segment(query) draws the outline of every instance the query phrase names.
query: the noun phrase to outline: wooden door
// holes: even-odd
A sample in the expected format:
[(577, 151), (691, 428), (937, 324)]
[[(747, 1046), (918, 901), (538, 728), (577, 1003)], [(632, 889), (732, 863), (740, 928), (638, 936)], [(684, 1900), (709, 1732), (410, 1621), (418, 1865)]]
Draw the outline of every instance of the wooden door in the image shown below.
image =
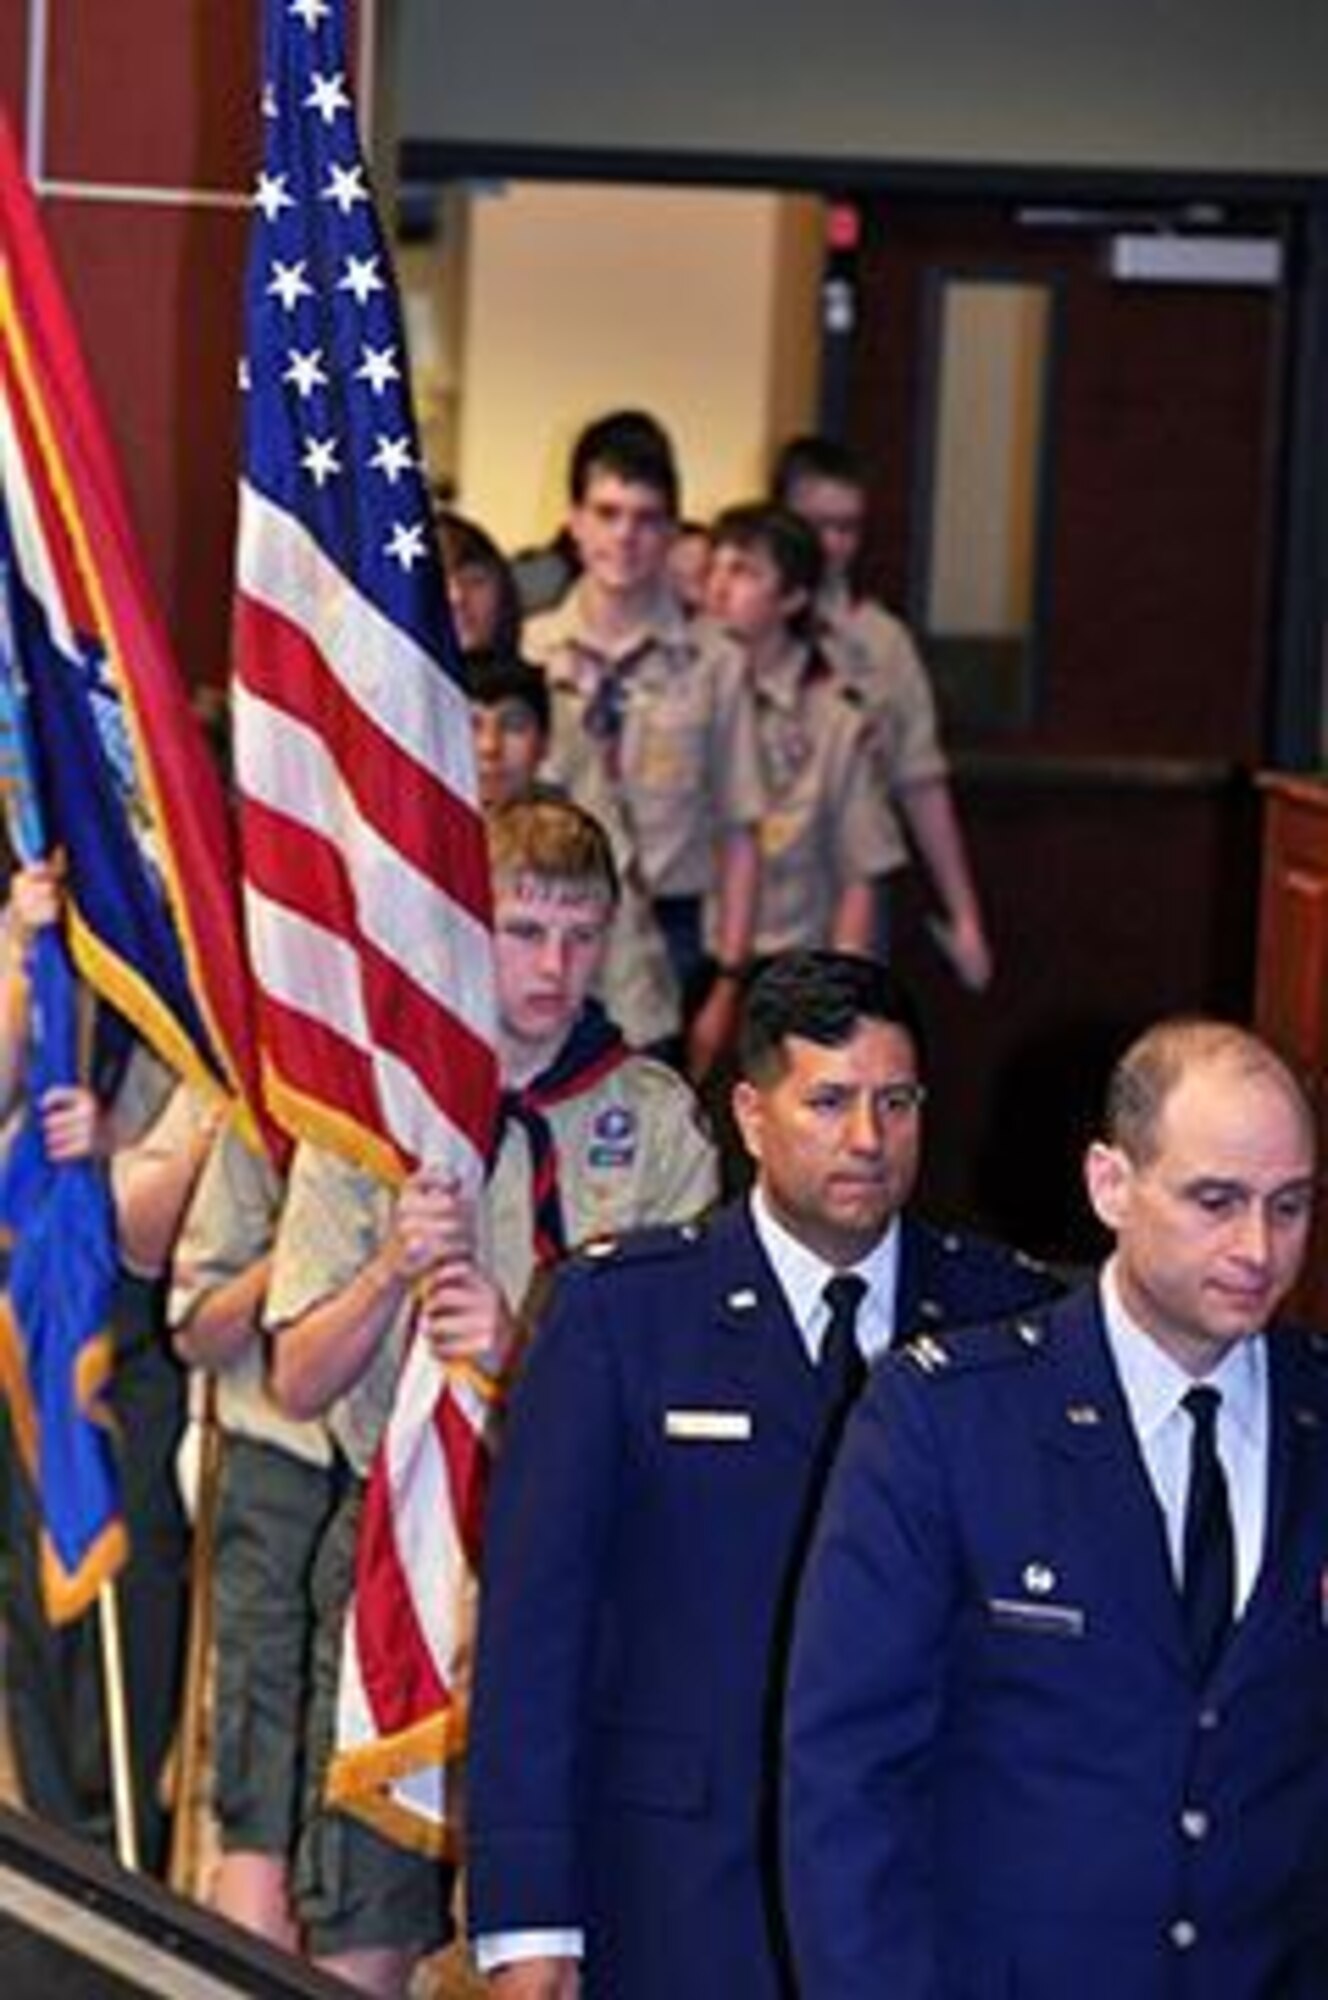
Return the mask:
[[(912, 871), (898, 950), (931, 1018), (936, 1054), (926, 1191), (935, 1207), (979, 1219), (1046, 1253), (1077, 1259), (1097, 1248), (1078, 1189), (1078, 1160), (1111, 1058), (1141, 1025), (1167, 1011), (1249, 1012), (1254, 956), (1258, 824), (1249, 778), (1261, 755), (1270, 678), (1270, 558), (1279, 439), (1283, 299), (1279, 290), (1120, 285), (1106, 269), (1107, 228), (1032, 228), (997, 206), (883, 198), (864, 206), (846, 431), (870, 464), (875, 502), (864, 570), (870, 587), (908, 614), (920, 613), (929, 407), (928, 299), (945, 271), (1046, 279), (1058, 302), (1045, 438), (1046, 525), (1036, 666), (1024, 705), (1004, 718), (948, 716), (959, 795), (999, 954), (997, 983), (980, 1000), (961, 995), (925, 945), (917, 871)], [(1280, 232), (1286, 219), (1268, 214), (1247, 224)]]

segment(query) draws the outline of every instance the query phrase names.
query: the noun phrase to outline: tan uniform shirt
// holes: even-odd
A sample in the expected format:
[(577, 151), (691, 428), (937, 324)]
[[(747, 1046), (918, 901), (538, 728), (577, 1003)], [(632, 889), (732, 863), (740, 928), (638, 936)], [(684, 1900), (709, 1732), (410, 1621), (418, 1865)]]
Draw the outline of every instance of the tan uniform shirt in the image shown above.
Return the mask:
[(818, 641), (821, 650), (849, 687), (856, 690), (872, 723), (874, 753), (882, 784), (892, 798), (908, 786), (945, 778), (949, 769), (939, 740), (935, 701), (931, 683), (908, 628), (880, 604), (866, 599), (852, 599), (843, 587), (823, 593), (818, 603)]
[[(612, 824), (617, 816), (629, 830), (647, 889), (652, 896), (703, 896), (714, 884), (716, 844), (732, 830), (757, 825), (763, 803), (754, 715), (741, 654), (729, 639), (703, 622), (689, 622), (671, 595), (663, 591), (637, 633), (610, 658), (597, 647), (586, 631), (579, 589), (553, 611), (531, 621), (523, 636), (524, 650), (547, 670), (554, 713), (547, 773), (581, 805)], [(616, 736), (591, 733), (597, 695), (606, 683), (615, 689), (622, 720)]]
[[(202, 1170), (177, 1240), (169, 1305), (170, 1324), (178, 1327), (211, 1291), (241, 1274), (272, 1248), (281, 1206), (282, 1181), (267, 1159), (252, 1150), (227, 1126), (219, 1132)], [(331, 1462), (330, 1444), (323, 1422), (294, 1420), (279, 1409), (267, 1384), (264, 1343), (256, 1327), (253, 1337), (226, 1367), (216, 1370), (218, 1418), (223, 1431), (291, 1452), (293, 1456), (319, 1466)]]
[(906, 853), (894, 815), (883, 798), (871, 759), (869, 728), (860, 700), (802, 646), (794, 646), (769, 670), (753, 677), (768, 807), (761, 822), (762, 875), (754, 949), (761, 956), (789, 949), (828, 947), (839, 897), (848, 885), (877, 878), (905, 864)]
[(630, 1045), (636, 1048), (653, 1046), (679, 1034), (681, 1026), (681, 998), (677, 979), (649, 898), (628, 827), (610, 799), (602, 798), (596, 814), (609, 838), (619, 878), (619, 899), (607, 938), (603, 966), (593, 989)]
[[(615, 1234), (645, 1224), (687, 1221), (705, 1211), (717, 1198), (718, 1182), (713, 1148), (698, 1124), (696, 1101), (689, 1086), (664, 1065), (637, 1055), (592, 1087), (546, 1112), (557, 1150), (560, 1195), (569, 1250), (596, 1236)], [(529, 1145), (523, 1130), (509, 1122), (489, 1187), (488, 1212), (490, 1267), (516, 1311), (526, 1309), (534, 1272), (532, 1179)]]
[(154, 1146), (167, 1132), (164, 1114), (170, 1109), (171, 1117), (187, 1122), (197, 1116), (202, 1106), (201, 1096), (191, 1091), (145, 1043), (135, 1041), (107, 1112), (106, 1144), (112, 1153), (112, 1177), (114, 1182), (114, 1153), (152, 1138)]
[[(600, 1083), (548, 1112), (558, 1153), (559, 1183), (569, 1248), (596, 1234), (656, 1221), (682, 1220), (701, 1211), (716, 1197), (717, 1177), (712, 1150), (698, 1127), (694, 1100), (687, 1086), (661, 1065), (635, 1056)], [(379, 1247), (390, 1224), (394, 1191), (331, 1154), (303, 1144), (297, 1150), (278, 1236), (265, 1318), (274, 1331), (345, 1287)], [(534, 1270), (530, 1156), (525, 1133), (511, 1125), (505, 1133), (484, 1208), (482, 1258), (518, 1314), (526, 1304)], [(354, 1471), (366, 1474), (390, 1411), (395, 1383), (409, 1333), (412, 1307), (408, 1303), (397, 1315), (365, 1372), (328, 1412), (328, 1425)]]

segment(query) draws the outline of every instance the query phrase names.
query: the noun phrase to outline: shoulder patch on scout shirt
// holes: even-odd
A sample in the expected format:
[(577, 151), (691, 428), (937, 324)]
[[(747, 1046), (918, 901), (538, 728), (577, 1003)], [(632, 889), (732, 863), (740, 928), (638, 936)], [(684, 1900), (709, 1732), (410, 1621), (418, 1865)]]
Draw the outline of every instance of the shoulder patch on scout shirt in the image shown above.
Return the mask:
[(631, 1165), (636, 1157), (639, 1137), (639, 1115), (631, 1106), (614, 1102), (602, 1108), (593, 1118), (587, 1143), (586, 1158), (588, 1166), (595, 1168), (625, 1168)]
[(959, 1376), (1032, 1358), (1042, 1349), (1046, 1330), (1036, 1316), (1028, 1315), (980, 1329), (961, 1329), (941, 1335), (926, 1333), (904, 1344), (899, 1353), (921, 1373), (935, 1379)]

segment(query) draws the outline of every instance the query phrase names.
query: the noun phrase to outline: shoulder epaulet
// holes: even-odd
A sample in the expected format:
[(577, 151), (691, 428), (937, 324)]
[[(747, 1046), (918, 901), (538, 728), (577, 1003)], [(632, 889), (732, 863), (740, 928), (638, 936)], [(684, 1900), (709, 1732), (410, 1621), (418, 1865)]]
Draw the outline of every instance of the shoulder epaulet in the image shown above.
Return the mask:
[(697, 1221), (644, 1228), (621, 1235), (606, 1235), (590, 1239), (579, 1248), (574, 1261), (577, 1267), (593, 1270), (615, 1269), (674, 1258), (693, 1250), (705, 1235), (705, 1223)]
[(1044, 1325), (1036, 1315), (1024, 1315), (977, 1328), (964, 1328), (940, 1334), (923, 1333), (900, 1348), (901, 1357), (924, 1375), (933, 1378), (955, 1377), (1032, 1358), (1042, 1349), (1046, 1336)]
[(996, 1239), (958, 1229), (942, 1229), (934, 1231), (934, 1239), (942, 1252), (949, 1258), (980, 1260), (1016, 1268), (1038, 1275), (1053, 1276), (1052, 1267), (1043, 1260), (1019, 1248), (1005, 1244)]

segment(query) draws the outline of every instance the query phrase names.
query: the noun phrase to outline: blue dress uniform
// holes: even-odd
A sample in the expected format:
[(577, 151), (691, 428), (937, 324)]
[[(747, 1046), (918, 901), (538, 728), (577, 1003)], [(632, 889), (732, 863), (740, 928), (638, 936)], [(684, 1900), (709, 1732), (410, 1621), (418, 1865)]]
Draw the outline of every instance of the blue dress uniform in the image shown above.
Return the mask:
[(884, 1363), (850, 1423), (806, 1570), (792, 1651), (785, 1776), (787, 1901), (800, 1991), (809, 2000), (968, 2000), (1013, 1995), (1042, 2000), (1305, 2000), (1328, 1993), (1328, 1371), (1321, 1344), (1280, 1332), (1269, 1341), (1269, 1508), (1265, 1557), (1249, 1602), (1205, 1681), (1190, 1664), (1164, 1527), (1107, 1345), (1095, 1288), (1030, 1321), (926, 1341)]
[[(474, 1935), (577, 1926), (586, 1936), (585, 1994), (640, 2000), (759, 2000), (786, 1990), (772, 1904), (777, 1693), (794, 1571), (820, 1480), (825, 1412), (821, 1388), (743, 1203), (708, 1225), (656, 1231), (598, 1247), (564, 1270), (515, 1397), (487, 1525), (469, 1767), (469, 1914)], [(1001, 1249), (904, 1223), (897, 1326), (936, 1325), (1046, 1297), (1055, 1281)]]

